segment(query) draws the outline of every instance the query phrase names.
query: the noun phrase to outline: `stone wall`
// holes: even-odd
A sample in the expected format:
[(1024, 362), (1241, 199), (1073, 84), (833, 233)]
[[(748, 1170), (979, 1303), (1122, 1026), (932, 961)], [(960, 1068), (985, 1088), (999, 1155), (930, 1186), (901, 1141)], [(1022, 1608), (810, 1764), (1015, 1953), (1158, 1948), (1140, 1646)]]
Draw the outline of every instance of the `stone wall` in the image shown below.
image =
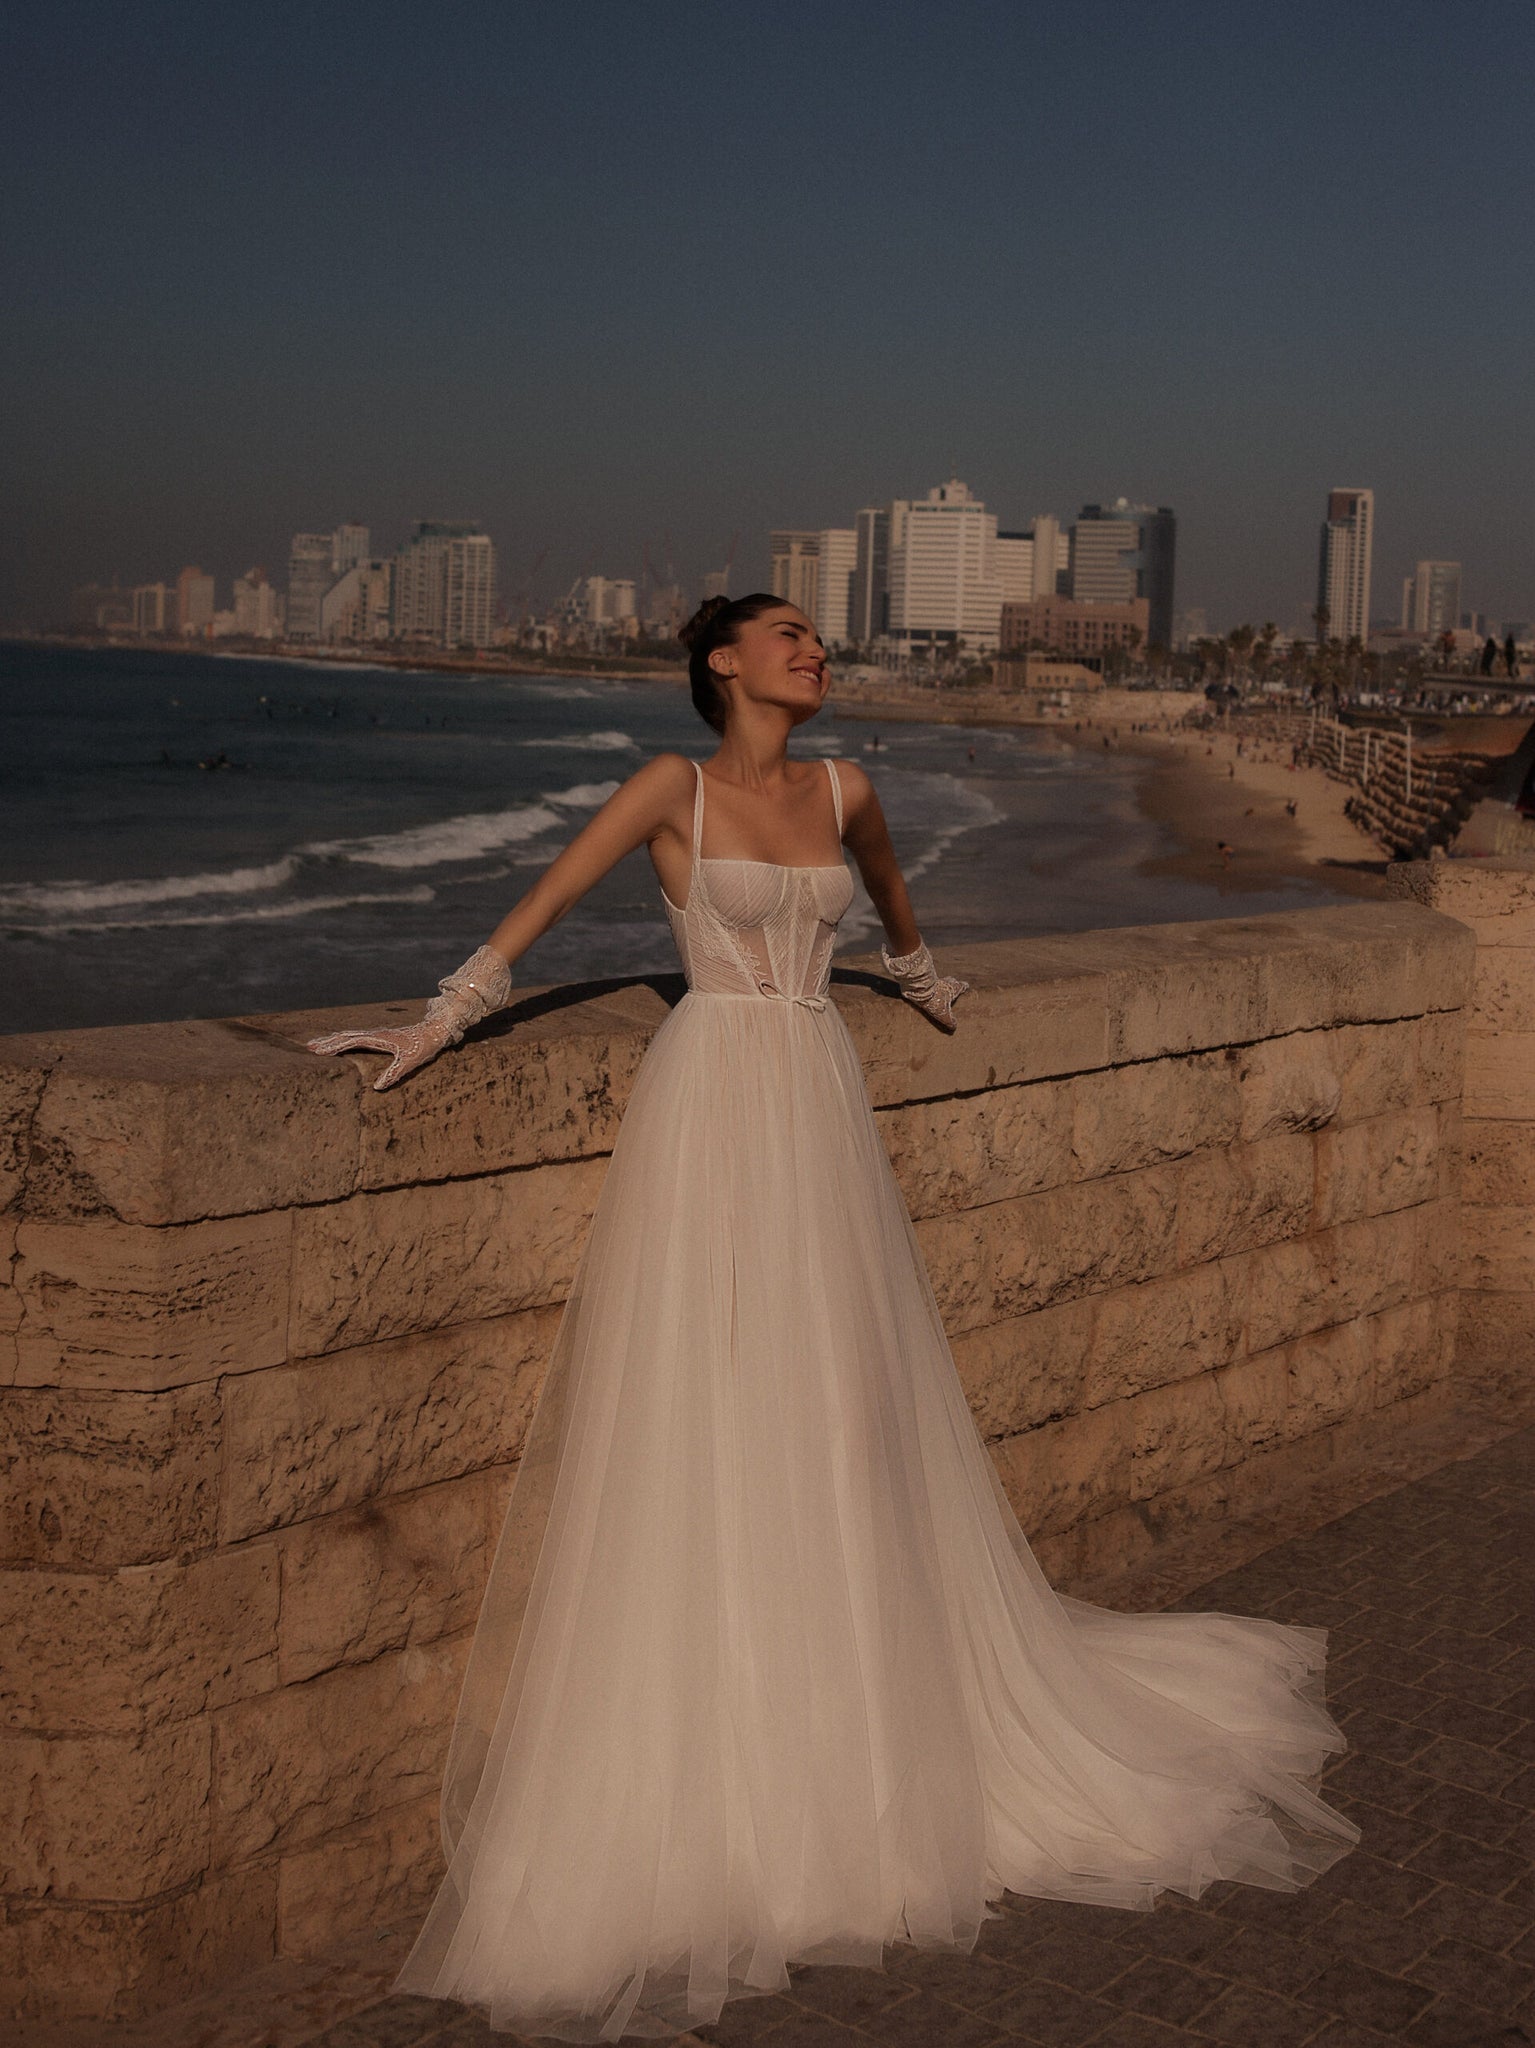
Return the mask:
[(1462, 1238), (1462, 1348), (1484, 1374), (1512, 1390), (1527, 1389), (1535, 1372), (1535, 856), (1500, 861), (1438, 860), (1401, 866), (1392, 872), (1398, 892), (1469, 925), (1477, 941), (1475, 977), (1467, 1018), (1462, 1196), (1466, 1208)]
[[(371, 1060), (316, 1060), (301, 1039), (380, 1009), (9, 1039), (0, 1046), (0, 1223), (12, 1281), (0, 1298), (5, 1753), (0, 1757), (1, 1969), (33, 2011), (139, 2013), (278, 1954), (314, 1953), (350, 1930), (416, 1909), (437, 1872), (436, 1790), (463, 1654), (520, 1442), (636, 1067), (680, 980), (534, 992), (474, 1041), (384, 1096), (363, 1085)], [(841, 962), (834, 988), (921, 1240), (972, 1405), (1021, 1518), (1059, 1584), (1086, 1590), (1189, 1527), (1284, 1496), (1322, 1468), (1369, 1453), (1449, 1397), (1455, 1365), (1459, 1127), (1474, 938), (1464, 925), (1408, 902), (953, 949), (944, 963), (975, 984), (952, 1040), (903, 1006), (871, 962)], [(1512, 1235), (1496, 1271), (1529, 1308), (1528, 1236)], [(1528, 1185), (1502, 1152), (1478, 1170), (1479, 1197)], [(1477, 1031), (1496, 1026), (1494, 982), (1481, 980)]]

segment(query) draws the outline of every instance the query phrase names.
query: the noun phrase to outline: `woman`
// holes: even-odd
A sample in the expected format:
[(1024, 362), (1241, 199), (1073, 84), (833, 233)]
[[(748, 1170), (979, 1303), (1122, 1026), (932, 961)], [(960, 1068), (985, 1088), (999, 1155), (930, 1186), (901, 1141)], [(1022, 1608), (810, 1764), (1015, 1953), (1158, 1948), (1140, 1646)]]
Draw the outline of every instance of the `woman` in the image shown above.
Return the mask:
[(1219, 1616), (1121, 1616), (1053, 1595), (1038, 1569), (967, 1407), (913, 1229), (872, 1116), (853, 1040), (826, 994), (834, 935), (853, 893), (840, 842), (850, 846), (889, 939), (882, 958), (907, 998), (946, 1031), (967, 983), (938, 975), (920, 938), (874, 788), (852, 762), (790, 759), (787, 737), (823, 704), (826, 655), (807, 616), (777, 598), (709, 600), (684, 630), (694, 704), (722, 741), (707, 764), (659, 755), (612, 796), (412, 1027), (318, 1038), (315, 1051), (387, 1050), (386, 1087), (507, 1002), (515, 959), (628, 851), (648, 845), (689, 984), (642, 1061), (555, 1343), (475, 1635), (442, 1802), (449, 1869), (399, 1988), (472, 2003), (497, 2025), (582, 2043), (671, 2034), (716, 2019), (726, 1999), (786, 1988), (790, 1961), (878, 1965), (888, 1941), (970, 1950), (1002, 1890), (1137, 1908), (1225, 1877), (1294, 1890), (1341, 1854), (1358, 1832), (1301, 1783), (1343, 1739), (1320, 1705), (1323, 1632)]

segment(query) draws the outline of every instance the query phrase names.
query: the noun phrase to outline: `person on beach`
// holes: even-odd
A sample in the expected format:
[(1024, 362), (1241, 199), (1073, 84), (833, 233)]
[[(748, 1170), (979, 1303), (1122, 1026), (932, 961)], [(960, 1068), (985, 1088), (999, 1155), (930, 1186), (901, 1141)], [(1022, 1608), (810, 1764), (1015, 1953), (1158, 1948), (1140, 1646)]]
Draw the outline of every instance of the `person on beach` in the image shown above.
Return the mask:
[(317, 1037), (314, 1052), (388, 1055), (372, 1085), (390, 1088), (510, 1003), (516, 960), (629, 852), (647, 847), (688, 986), (640, 1061), (531, 1420), (474, 1636), (446, 1769), (441, 1816), (449, 1867), (396, 1988), (477, 2007), (494, 2028), (582, 2043), (673, 2035), (716, 2021), (727, 2001), (789, 1988), (791, 1964), (880, 1964), (889, 1943), (968, 1953), (1004, 1891), (1132, 1910), (1227, 1879), (1296, 1891), (1359, 1839), (1307, 1784), (1344, 1739), (1319, 1702), (1323, 1631), (1219, 1614), (1120, 1614), (1054, 1594), (1040, 1570), (970, 1411), (918, 1241), (874, 1116), (855, 1042), (829, 992), (833, 945), (854, 893), (848, 848), (884, 928), (883, 966), (913, 1015), (878, 1027), (897, 1061), (932, 1059), (924, 1032), (954, 1033), (967, 981), (940, 972), (920, 934), (873, 783), (850, 760), (794, 758), (787, 742), (823, 708), (826, 654), (807, 614), (761, 593), (707, 601), (683, 629), (693, 703), (718, 744), (705, 761), (660, 753), (622, 783), (412, 1024)]

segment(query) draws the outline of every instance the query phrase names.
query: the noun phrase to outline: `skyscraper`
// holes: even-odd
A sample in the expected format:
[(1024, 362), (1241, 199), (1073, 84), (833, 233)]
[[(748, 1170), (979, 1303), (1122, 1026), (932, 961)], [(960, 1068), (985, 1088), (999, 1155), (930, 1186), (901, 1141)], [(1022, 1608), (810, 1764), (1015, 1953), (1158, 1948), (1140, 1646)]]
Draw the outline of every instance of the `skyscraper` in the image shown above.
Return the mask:
[(494, 621), (494, 550), (488, 536), (473, 522), (418, 521), (411, 539), (393, 560), (392, 625), (397, 636), (429, 640), (443, 646), (483, 646), (491, 643)]
[(971, 650), (990, 651), (998, 645), (1002, 586), (996, 557), (997, 520), (959, 479), (933, 488), (923, 500), (893, 502), (890, 509), (888, 633), (901, 651), (928, 651), (962, 642)]
[(339, 578), (354, 566), (370, 559), (370, 532), (367, 526), (355, 523), (348, 523), (336, 528), (332, 536), (332, 565), (334, 575)]
[(856, 546), (853, 589), (850, 611), (850, 639), (865, 647), (885, 633), (887, 623), (890, 514), (888, 507), (867, 507), (857, 513), (855, 523)]
[(1319, 635), (1346, 641), (1356, 638), (1363, 642), (1368, 635), (1373, 539), (1373, 490), (1337, 487), (1328, 494), (1327, 514), (1321, 530), (1317, 608), (1326, 614), (1325, 625), (1319, 624)]
[(812, 614), (820, 637), (826, 648), (846, 646), (853, 637), (851, 626), (852, 604), (857, 562), (857, 529), (825, 529), (819, 535), (817, 606)]
[(820, 584), (820, 531), (774, 530), (770, 535), (771, 591), (814, 619), (817, 614)]
[(210, 628), (215, 608), (214, 578), (194, 565), (183, 569), (178, 576), (176, 588), (176, 626), (179, 633), (189, 636), (204, 636)]
[(1414, 577), (1407, 580), (1403, 624), (1409, 630), (1436, 640), (1446, 631), (1458, 628), (1461, 606), (1461, 566), (1459, 562), (1419, 561)]
[(1070, 596), (1077, 602), (1126, 603), (1142, 597), (1148, 602), (1148, 642), (1170, 648), (1173, 633), (1176, 536), (1176, 518), (1171, 508), (1132, 504), (1121, 497), (1110, 506), (1085, 505), (1070, 533)]
[(1034, 596), (1035, 558), (1035, 542), (1032, 532), (999, 530), (997, 537), (997, 556), (1002, 605), (1031, 603)]
[(334, 541), (331, 533), (297, 533), (290, 544), (286, 617), (288, 638), (295, 640), (319, 639), (322, 601), (333, 580)]

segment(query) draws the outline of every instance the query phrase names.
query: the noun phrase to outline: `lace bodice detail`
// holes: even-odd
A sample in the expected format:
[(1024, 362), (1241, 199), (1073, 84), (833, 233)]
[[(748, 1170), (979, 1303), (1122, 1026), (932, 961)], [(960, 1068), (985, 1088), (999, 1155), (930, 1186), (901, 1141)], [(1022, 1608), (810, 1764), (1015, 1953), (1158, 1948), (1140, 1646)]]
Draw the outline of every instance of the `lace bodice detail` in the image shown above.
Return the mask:
[[(688, 899), (683, 908), (662, 896), (690, 990), (706, 994), (742, 995), (791, 1001), (812, 1008), (823, 1008), (837, 926), (851, 904), (855, 884), (845, 861), (823, 866), (795, 866), (752, 860), (701, 857), (704, 791), (703, 771), (697, 762)], [(842, 829), (842, 792), (833, 761), (826, 760), (839, 841)]]

